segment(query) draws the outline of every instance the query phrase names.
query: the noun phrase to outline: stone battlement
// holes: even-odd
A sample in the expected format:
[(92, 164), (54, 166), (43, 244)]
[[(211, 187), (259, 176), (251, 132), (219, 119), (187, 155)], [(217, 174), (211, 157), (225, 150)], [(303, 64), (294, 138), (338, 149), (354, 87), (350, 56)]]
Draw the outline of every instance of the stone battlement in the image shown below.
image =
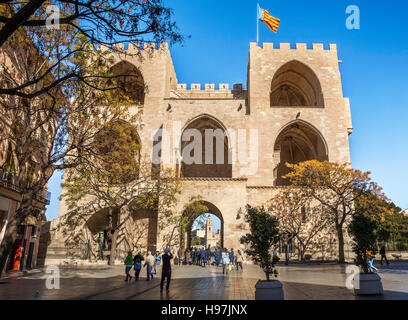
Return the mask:
[[(282, 50), (298, 50), (319, 51), (326, 51), (331, 52), (329, 51), (337, 52), (337, 45), (335, 44), (329, 44), (329, 49), (325, 49), (323, 43), (313, 43), (312, 45), (312, 49), (308, 49), (307, 44), (305, 43), (296, 43), (294, 49), (291, 48), (291, 43), (279, 43), (279, 48), (274, 48), (274, 43), (262, 43), (262, 46), (257, 47), (263, 50), (275, 50), (273, 51)], [(251, 42), (250, 44), (250, 48), (256, 48), (257, 44), (255, 42)]]
[(171, 98), (186, 99), (190, 99), (211, 98), (218, 99), (222, 98), (227, 99), (245, 99), (246, 97), (247, 91), (243, 89), (243, 84), (234, 84), (232, 90), (228, 84), (224, 83), (220, 83), (216, 89), (216, 85), (211, 83), (205, 84), (204, 88), (198, 83), (194, 83), (190, 84), (190, 90), (186, 83), (178, 83), (175, 89), (171, 93)]
[(140, 50), (157, 50), (155, 51), (164, 50), (168, 50), (169, 48), (168, 43), (161, 43), (161, 44), (157, 46), (156, 43), (152, 42), (146, 42), (144, 43), (119, 43), (113, 46), (113, 48), (118, 49), (116, 50), (122, 51), (122, 50), (129, 54), (134, 54), (140, 52)]
[(229, 84), (225, 83), (220, 83), (218, 87), (218, 89), (216, 89), (215, 84), (210, 83), (205, 85), (204, 89), (200, 86), (202, 85), (198, 83), (193, 83), (190, 85), (190, 89), (188, 89), (188, 87), (186, 83), (178, 83), (177, 86), (176, 91), (180, 91), (209, 92), (214, 92), (227, 93), (233, 91), (243, 91), (243, 84), (234, 84), (232, 90), (229, 88)]

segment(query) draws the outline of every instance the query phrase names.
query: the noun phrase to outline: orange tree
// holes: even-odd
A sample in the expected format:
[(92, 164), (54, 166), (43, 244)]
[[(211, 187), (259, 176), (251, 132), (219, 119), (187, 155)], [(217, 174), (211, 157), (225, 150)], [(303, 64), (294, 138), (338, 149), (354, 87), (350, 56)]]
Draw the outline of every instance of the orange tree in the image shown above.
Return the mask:
[(328, 161), (322, 162), (312, 160), (296, 164), (286, 164), (292, 170), (284, 177), (289, 179), (292, 185), (302, 187), (306, 192), (306, 196), (314, 199), (324, 207), (327, 214), (327, 218), (336, 231), (338, 240), (338, 259), (340, 263), (345, 263), (344, 250), (344, 231), (345, 225), (354, 213), (357, 200), (361, 207), (367, 208), (373, 206), (373, 199), (387, 199), (382, 190), (370, 177), (370, 172), (363, 172), (359, 170), (351, 168), (349, 164), (344, 164), (329, 162)]

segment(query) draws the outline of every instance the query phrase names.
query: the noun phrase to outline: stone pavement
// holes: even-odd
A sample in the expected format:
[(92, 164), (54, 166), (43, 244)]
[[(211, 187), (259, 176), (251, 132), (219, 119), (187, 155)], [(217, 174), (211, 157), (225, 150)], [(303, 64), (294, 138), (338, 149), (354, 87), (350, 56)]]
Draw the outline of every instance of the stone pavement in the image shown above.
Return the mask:
[[(159, 287), (160, 283), (158, 276), (150, 282), (145, 280), (145, 269), (142, 270), (139, 281), (124, 282), (124, 267), (120, 266), (109, 267), (65, 268), (60, 268), (60, 290), (46, 290), (46, 280), (48, 275), (43, 271), (37, 270), (20, 277), (14, 276), (0, 280), (0, 300), (20, 299), (39, 300), (53, 300), (70, 299), (93, 300), (157, 300), (161, 299), (178, 300), (254, 300), (254, 286), (259, 279), (265, 279), (259, 267), (251, 265), (244, 265), (244, 271), (233, 271), (228, 275), (222, 275), (222, 267), (174, 266), (170, 293), (160, 293)], [(384, 296), (374, 297), (356, 297), (351, 290), (345, 289), (345, 282), (346, 278), (345, 267), (335, 264), (317, 264), (278, 266), (279, 278), (283, 283), (286, 300), (344, 300), (367, 299), (401, 299), (408, 300), (408, 262), (395, 262), (390, 266), (379, 267), (384, 289)]]

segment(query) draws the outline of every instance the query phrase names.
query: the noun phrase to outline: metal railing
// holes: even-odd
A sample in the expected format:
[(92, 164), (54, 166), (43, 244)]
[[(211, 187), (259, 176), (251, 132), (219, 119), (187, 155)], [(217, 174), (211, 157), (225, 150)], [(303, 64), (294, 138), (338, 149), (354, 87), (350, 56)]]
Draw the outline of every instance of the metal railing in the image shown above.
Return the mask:
[(46, 192), (46, 195), (44, 196), (40, 194), (34, 194), (34, 199), (38, 201), (47, 205), (51, 204), (50, 203), (51, 192), (50, 194), (50, 192)]
[(14, 173), (7, 171), (2, 168), (0, 168), (0, 186), (13, 191), (20, 193), (21, 191), (21, 189), (17, 186), (15, 184), (15, 177)]

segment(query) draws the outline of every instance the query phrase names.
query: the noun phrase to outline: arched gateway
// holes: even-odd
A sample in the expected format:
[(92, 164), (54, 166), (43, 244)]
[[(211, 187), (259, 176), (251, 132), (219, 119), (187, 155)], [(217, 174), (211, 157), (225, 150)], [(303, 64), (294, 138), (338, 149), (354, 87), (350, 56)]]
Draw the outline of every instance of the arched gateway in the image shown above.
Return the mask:
[[(192, 237), (191, 232), (192, 234), (192, 227), (194, 222), (199, 216), (203, 214), (203, 212), (197, 212), (197, 213), (188, 217), (188, 221), (186, 226), (180, 234), (180, 240), (181, 248), (184, 250), (192, 247), (191, 243)], [(204, 213), (210, 213), (214, 215), (219, 218), (221, 223), (220, 230), (220, 244), (222, 248), (224, 245), (224, 220), (220, 210), (213, 204), (207, 201), (200, 201), (201, 205), (205, 206), (208, 210)]]

